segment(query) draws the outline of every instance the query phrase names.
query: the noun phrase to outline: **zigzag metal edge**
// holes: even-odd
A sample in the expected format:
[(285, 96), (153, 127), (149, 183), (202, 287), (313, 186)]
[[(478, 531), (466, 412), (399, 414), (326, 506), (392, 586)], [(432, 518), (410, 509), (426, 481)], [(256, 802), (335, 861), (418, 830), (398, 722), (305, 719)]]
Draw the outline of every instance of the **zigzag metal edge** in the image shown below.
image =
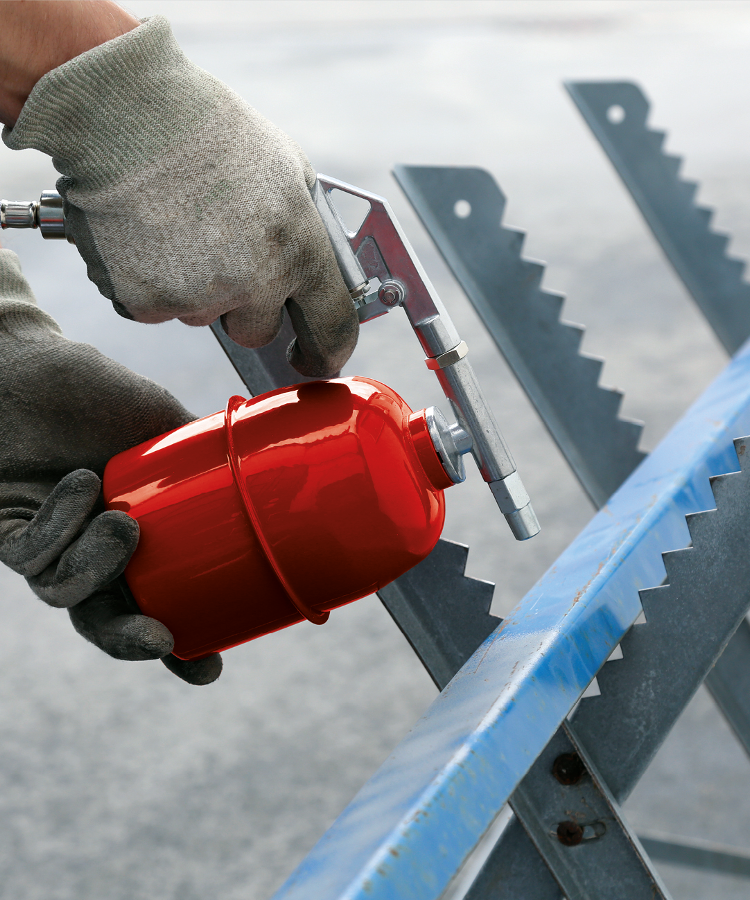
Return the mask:
[(676, 721), (744, 619), (750, 605), (750, 469), (750, 438), (742, 437), (733, 442), (740, 462), (740, 471), (710, 478), (717, 508), (687, 515), (686, 520), (693, 545), (662, 554), (668, 579), (661, 585), (640, 591), (645, 623), (634, 625), (621, 642), (622, 658), (606, 663), (597, 675), (601, 695), (582, 699), (570, 725), (621, 803), (628, 796)]
[[(599, 384), (603, 360), (580, 352), (584, 328), (561, 319), (564, 296), (541, 288), (545, 265), (522, 257), (525, 232), (502, 224), (506, 198), (490, 174), (477, 168), (397, 166), (393, 173), (428, 232), (595, 505), (600, 508), (645, 456), (638, 448), (643, 423), (619, 417), (623, 393)], [(470, 214), (461, 217), (456, 210), (458, 201), (469, 201)]]
[[(717, 508), (687, 515), (686, 519), (693, 542), (690, 547), (662, 554), (670, 581), (640, 592), (646, 620), (633, 626), (621, 642), (622, 656), (611, 655), (597, 675), (601, 693), (593, 698), (584, 695), (564, 726), (620, 804), (625, 800), (738, 624), (747, 627), (743, 618), (750, 602), (750, 480), (750, 437), (734, 440), (741, 470), (710, 479)], [(477, 900), (489, 896), (502, 900), (523, 896), (537, 900), (555, 900), (561, 892), (520, 822), (513, 818), (488, 857), (466, 899)], [(694, 865), (690, 842), (651, 840), (647, 849), (654, 858)], [(723, 847), (719, 865), (699, 861), (701, 868), (743, 867), (744, 858)], [(711, 605), (706, 578), (729, 602)], [(715, 625), (722, 639), (711, 642), (706, 632), (708, 625)], [(652, 736), (658, 731), (657, 740), (644, 741), (644, 735)], [(730, 591), (716, 581), (729, 580)], [(670, 602), (673, 593), (679, 592), (678, 602)], [(714, 648), (701, 655), (701, 648)], [(684, 674), (693, 670), (687, 681)]]
[(469, 546), (441, 539), (427, 558), (393, 582), (378, 591), (378, 596), (420, 659), (437, 686), (441, 691), (486, 638), (500, 625), (502, 620), (489, 613), (495, 584), (465, 575)]
[[(726, 250), (731, 237), (710, 228), (714, 209), (694, 203), (698, 184), (680, 177), (682, 157), (664, 152), (666, 132), (650, 128), (647, 123), (651, 104), (639, 87), (632, 82), (566, 82), (565, 87), (626, 186), (670, 262), (728, 352), (734, 353), (750, 334), (750, 283), (744, 280), (745, 262), (729, 255)], [(614, 108), (623, 111), (612, 119), (609, 114)]]

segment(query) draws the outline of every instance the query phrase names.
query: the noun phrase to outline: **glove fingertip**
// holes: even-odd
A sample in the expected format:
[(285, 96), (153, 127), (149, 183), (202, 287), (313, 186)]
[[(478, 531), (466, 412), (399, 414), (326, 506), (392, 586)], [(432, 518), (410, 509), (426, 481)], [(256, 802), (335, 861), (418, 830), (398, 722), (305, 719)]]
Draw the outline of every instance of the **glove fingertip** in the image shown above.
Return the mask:
[(79, 606), (74, 606), (69, 609), (70, 618), (75, 629), (111, 657), (122, 660), (135, 661), (158, 659), (170, 653), (174, 645), (174, 638), (167, 627), (155, 619), (139, 614), (130, 614), (120, 615), (108, 620), (90, 616), (89, 604), (84, 603)]
[(214, 682), (221, 674), (223, 667), (223, 661), (220, 654), (215, 653), (201, 659), (191, 660), (183, 660), (171, 653), (162, 658), (163, 663), (169, 671), (187, 683), (194, 685), (205, 685)]
[(126, 513), (118, 510), (107, 510), (96, 517), (90, 528), (94, 528), (100, 538), (113, 538), (124, 547), (129, 548), (131, 554), (137, 545), (140, 533), (140, 529), (137, 521)]
[(304, 352), (300, 347), (299, 342), (296, 338), (289, 345), (287, 349), (287, 361), (295, 370), (305, 377), (325, 379), (337, 377), (344, 363), (348, 360), (348, 353), (340, 364), (338, 357), (333, 359), (323, 356), (314, 355)]
[(90, 469), (82, 468), (78, 468), (64, 476), (58, 483), (57, 488), (58, 493), (77, 493), (90, 494), (97, 498), (101, 487), (101, 480), (97, 474)]
[(139, 620), (132, 629), (123, 632), (123, 650), (131, 655), (120, 657), (135, 660), (155, 659), (161, 658), (166, 654), (170, 653), (174, 646), (174, 639), (168, 628), (158, 621), (145, 616), (134, 616), (131, 618)]
[(347, 293), (343, 304), (337, 303), (319, 306), (289, 298), (285, 305), (297, 337), (287, 348), (287, 359), (290, 365), (302, 375), (315, 378), (330, 378), (340, 371), (355, 349), (359, 335), (359, 323), (355, 309)]

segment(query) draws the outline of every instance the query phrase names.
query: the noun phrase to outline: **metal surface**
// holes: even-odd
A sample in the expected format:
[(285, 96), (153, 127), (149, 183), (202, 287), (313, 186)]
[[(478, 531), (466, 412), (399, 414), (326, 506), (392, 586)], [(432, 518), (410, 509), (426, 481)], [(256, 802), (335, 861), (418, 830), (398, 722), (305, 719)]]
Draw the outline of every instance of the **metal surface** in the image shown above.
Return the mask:
[(615, 795), (621, 802), (627, 797), (650, 762), (660, 744), (740, 624), (750, 604), (750, 538), (746, 526), (750, 508), (750, 475), (747, 470), (748, 439), (734, 441), (742, 472), (712, 478), (711, 488), (718, 508), (689, 515), (687, 521), (692, 547), (663, 554), (668, 583), (640, 592), (646, 624), (635, 626), (622, 642), (623, 658), (605, 666), (598, 677), (601, 696), (584, 699), (576, 712), (572, 725)]
[(255, 350), (245, 348), (237, 344), (228, 337), (219, 320), (212, 323), (211, 330), (243, 382), (252, 396), (297, 383), (316, 380), (301, 375), (287, 362), (286, 349), (295, 336), (290, 319), (284, 314), (284, 321), (279, 333), (273, 341), (265, 347)]
[(318, 178), (313, 186), (312, 195), (313, 201), (324, 224), (333, 248), (340, 271), (354, 302), (357, 307), (368, 290), (368, 280), (360, 263), (350, 245), (349, 238), (343, 222), (330, 198), (330, 193), (324, 189)]
[(746, 753), (750, 754), (750, 624), (743, 620), (713, 668), (709, 672), (704, 682), (716, 702), (744, 748)]
[(16, 201), (0, 200), (0, 226), (2, 229), (11, 228), (38, 228), (36, 220), (36, 211), (37, 203), (34, 201)]
[(0, 228), (30, 229), (38, 229), (45, 239), (63, 239), (68, 238), (69, 242), (74, 243), (73, 238), (66, 235), (62, 198), (57, 192), (48, 190), (41, 193), (40, 201), (16, 201), (0, 200)]
[(455, 348), (437, 357), (433, 358), (428, 357), (425, 361), (429, 370), (433, 370), (445, 368), (454, 364), (465, 357), (468, 352), (468, 347), (463, 340)]
[(720, 872), (724, 874), (750, 878), (750, 854), (737, 849), (705, 841), (680, 839), (679, 841), (672, 839), (668, 836), (650, 832), (638, 834), (641, 845), (653, 860), (684, 866), (706, 871)]
[(391, 279), (384, 282), (377, 291), (378, 300), (387, 307), (391, 307), (402, 304), (406, 293), (403, 285), (396, 279)]
[(36, 207), (36, 221), (43, 237), (47, 239), (63, 239), (67, 238), (70, 243), (74, 243), (73, 237), (66, 234), (65, 221), (62, 198), (56, 191), (44, 190)]
[[(335, 247), (341, 243), (340, 232), (344, 231), (347, 240), (367, 279), (378, 279), (386, 290), (377, 291), (382, 310), (401, 305), (429, 360), (437, 360), (456, 349), (458, 358), (451, 357), (451, 364), (434, 370), (460, 424), (472, 437), (472, 452), (483, 479), (491, 486), (516, 472), (516, 466), (465, 354), (463, 344), (451, 319), (413, 251), (388, 202), (382, 197), (320, 174), (318, 184), (323, 191), (327, 202), (317, 201), (318, 208), (324, 210), (323, 217)], [(500, 507), (516, 539), (525, 540), (538, 533), (539, 526), (526, 492), (509, 488), (505, 491), (492, 490), (493, 496), (506, 498)], [(334, 189), (369, 202), (369, 211), (356, 232), (346, 232), (330, 195)], [(367, 312), (368, 320), (376, 314)]]
[[(562, 890), (566, 897), (576, 900), (633, 900), (669, 897), (666, 889), (657, 873), (653, 869), (637, 837), (628, 824), (605, 782), (587, 758), (584, 773), (572, 784), (562, 785), (553, 773), (554, 764), (560, 756), (578, 756), (581, 751), (564, 727), (556, 733), (512, 797), (511, 806), (554, 875), (559, 887), (549, 888), (549, 878), (543, 880), (545, 892), (552, 896)], [(469, 896), (494, 896), (492, 892), (482, 894), (472, 891)]]
[[(617, 417), (623, 394), (597, 385), (603, 361), (578, 353), (584, 329), (559, 320), (564, 297), (542, 290), (543, 265), (521, 258), (524, 233), (501, 225), (506, 199), (490, 174), (477, 168), (397, 166), (393, 173), (436, 244), (593, 502), (600, 508), (645, 456), (637, 447), (643, 425)], [(455, 210), (461, 201), (470, 204), (470, 214), (459, 216)]]
[[(622, 640), (622, 658), (605, 665), (597, 676), (601, 695), (581, 700), (568, 729), (578, 751), (601, 777), (619, 803), (625, 800), (750, 607), (750, 538), (745, 527), (750, 510), (750, 438), (734, 441), (742, 472), (715, 477), (710, 481), (717, 509), (688, 515), (687, 524), (693, 546), (663, 554), (669, 583), (640, 592), (647, 623), (634, 626)], [(512, 841), (517, 859), (538, 873), (538, 887), (527, 899), (553, 898), (552, 884), (530, 843), (513, 833), (501, 836), (469, 898), (509, 898), (507, 847)], [(610, 842), (605, 836), (590, 860), (579, 860), (580, 868), (595, 875), (612, 862)], [(521, 794), (539, 785), (540, 773), (532, 771), (521, 785)], [(533, 829), (533, 819), (523, 820), (527, 830)], [(582, 805), (580, 814), (587, 815), (588, 804)], [(688, 845), (681, 858), (691, 858)], [(537, 844), (537, 849), (544, 854), (546, 848)]]
[(693, 203), (698, 184), (680, 179), (681, 158), (663, 152), (666, 134), (646, 126), (650, 104), (638, 86), (630, 82), (568, 82), (565, 87), (622, 179), (668, 259), (729, 353), (734, 353), (750, 334), (750, 284), (743, 280), (745, 263), (725, 255), (729, 237), (710, 230), (712, 210)]
[(378, 592), (378, 596), (410, 644), (439, 689), (443, 689), (484, 640), (500, 625), (501, 620), (489, 613), (494, 587), (491, 583), (464, 576), (469, 549), (463, 545), (441, 540), (427, 559)]
[[(501, 349), (510, 332), (518, 335), (538, 328), (537, 311), (532, 303), (521, 307), (512, 291), (506, 293), (506, 284), (520, 285), (524, 268), (531, 265), (520, 258), (520, 250), (501, 267), (496, 264), (502, 257), (505, 228), (488, 226), (491, 221), (499, 222), (498, 205), (499, 189), (489, 190), (490, 176), (476, 170), (399, 167), (397, 176), (442, 253), (451, 264), (462, 286), (474, 303)], [(531, 370), (542, 376), (530, 384), (542, 402), (536, 404), (552, 433), (562, 424), (568, 426), (568, 434), (589, 434), (590, 440), (574, 449), (565, 435), (558, 441), (569, 463), (595, 501), (614, 487), (612, 474), (618, 472), (625, 478), (622, 448), (614, 448), (616, 455), (607, 473), (607, 445), (593, 439), (599, 408), (595, 402), (590, 402), (591, 419), (587, 419), (586, 409), (570, 404), (564, 391), (560, 391), (559, 356), (566, 349), (564, 325), (554, 330), (544, 329), (540, 337), (544, 353), (539, 352), (539, 343), (517, 339), (512, 350), (521, 357), (520, 375)], [(706, 684), (746, 749), (750, 750), (750, 627), (744, 622), (706, 679)], [(488, 867), (498, 870), (490, 880), (511, 884), (509, 877), (511, 868), (507, 853), (508, 841), (524, 845), (524, 839), (508, 831), (497, 850), (497, 859), (488, 862)], [(538, 872), (539, 896), (554, 896), (556, 889), (541, 867), (531, 845), (527, 843), (523, 854), (526, 864)], [(471, 198), (471, 216), (459, 217), (452, 212), (459, 199)], [(469, 247), (476, 247), (483, 230), (487, 232), (485, 247), (466, 260)], [(671, 726), (670, 722), (654, 735), (658, 746)], [(477, 284), (492, 285), (493, 293), (479, 291)], [(558, 353), (550, 352), (550, 343), (556, 338), (559, 342)], [(475, 218), (475, 231), (466, 228), (467, 219)], [(485, 190), (479, 190), (480, 175), (485, 177)], [(638, 458), (632, 455), (630, 461), (634, 466)], [(537, 265), (541, 279), (542, 267)], [(492, 315), (487, 314), (489, 303)]]
[[(743, 349), (500, 626), (481, 646), (279, 892), (277, 898), (406, 898), (421, 900), (438, 897), (557, 730), (577, 700), (641, 612), (638, 590), (663, 581), (661, 550), (686, 546), (690, 537), (684, 515), (714, 505), (708, 476), (738, 468), (732, 436), (750, 433), (750, 348)], [(711, 627), (720, 650), (719, 631), (732, 632), (749, 600), (750, 540), (735, 518), (748, 507), (744, 474), (734, 500), (717, 491), (720, 512), (691, 519), (697, 547), (705, 534), (706, 521), (718, 542), (716, 564), (705, 565), (701, 584), (731, 556), (729, 573), (736, 587), (723, 610), (705, 610), (682, 630), (691, 650), (696, 629)], [(575, 721), (577, 738), (591, 752), (590, 736), (611, 723), (595, 700), (583, 700)], [(601, 680), (626, 663), (626, 659), (607, 665), (600, 678), (603, 700), (609, 694), (626, 727), (636, 728), (620, 693)], [(637, 735), (640, 752), (649, 755), (649, 739)], [(618, 740), (632, 773), (628, 740)], [(685, 696), (692, 688), (681, 679), (674, 693)], [(665, 588), (644, 593), (647, 615), (653, 597)], [(590, 754), (607, 781), (606, 762)], [(680, 597), (677, 615), (684, 614), (688, 597)], [(659, 683), (659, 693), (669, 687), (669, 677)], [(630, 701), (648, 701), (648, 690)], [(678, 702), (666, 703), (671, 715)], [(702, 660), (690, 664), (700, 671)]]
[[(647, 128), (647, 119), (650, 105), (640, 87), (630, 82), (572, 82), (565, 85), (569, 93), (618, 172), (670, 262), (728, 351), (733, 352), (750, 333), (750, 286), (743, 278), (745, 263), (727, 257), (724, 251), (729, 238), (709, 230), (712, 210), (692, 204), (697, 185), (678, 178), (681, 159), (662, 152), (665, 133)], [(750, 627), (745, 624), (737, 632), (714, 669), (707, 675), (706, 684), (746, 751), (750, 754)]]
[[(465, 478), (465, 471), (462, 458), (464, 454), (470, 452), (472, 444), (471, 435), (456, 424), (450, 425), (437, 407), (430, 407), (424, 412), (432, 442), (443, 467), (448, 475), (455, 484), (463, 482)], [(515, 478), (513, 474), (508, 479)]]

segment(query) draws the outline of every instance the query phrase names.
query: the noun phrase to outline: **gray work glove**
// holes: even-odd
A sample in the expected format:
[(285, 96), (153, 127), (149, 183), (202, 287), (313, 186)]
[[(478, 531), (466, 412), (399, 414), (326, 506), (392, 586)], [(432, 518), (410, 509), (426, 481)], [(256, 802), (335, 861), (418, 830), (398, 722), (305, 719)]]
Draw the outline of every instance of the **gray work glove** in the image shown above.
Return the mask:
[(184, 680), (196, 684), (210, 683), (221, 673), (221, 657), (217, 654), (195, 662), (184, 662), (171, 655), (174, 640), (166, 626), (140, 613), (120, 576), (138, 542), (138, 524), (122, 511), (104, 511), (99, 479), (110, 457), (143, 441), (195, 419), (167, 390), (100, 354), (94, 347), (65, 339), (54, 319), (38, 308), (14, 253), (0, 248), (0, 473), (0, 560), (25, 577), (34, 592), (51, 606), (68, 608), (75, 629), (111, 656), (122, 659), (162, 659), (168, 668)]
[(339, 371), (353, 351), (358, 336), (358, 320), (324, 228), (310, 197), (316, 174), (298, 145), (219, 81), (189, 61), (178, 47), (166, 19), (157, 15), (130, 32), (78, 56), (42, 77), (31, 92), (13, 129), (4, 128), (3, 139), (11, 149), (35, 148), (50, 155), (63, 177), (58, 181), (70, 227), (91, 279), (121, 314), (145, 323), (177, 318), (190, 325), (206, 325), (220, 317), (230, 338), (247, 347), (263, 347), (279, 332), (285, 305), (297, 337), (288, 350), (290, 362), (304, 376), (325, 377)]

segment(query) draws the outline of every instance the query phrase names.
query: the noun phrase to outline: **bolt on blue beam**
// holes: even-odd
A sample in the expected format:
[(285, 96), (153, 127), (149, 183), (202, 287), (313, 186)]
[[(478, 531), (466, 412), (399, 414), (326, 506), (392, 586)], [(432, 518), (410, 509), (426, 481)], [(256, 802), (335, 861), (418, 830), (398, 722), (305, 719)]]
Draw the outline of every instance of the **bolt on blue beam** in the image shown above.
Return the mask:
[(732, 439), (750, 434), (750, 340), (691, 408), (457, 674), (275, 896), (274, 900), (437, 900), (602, 665), (641, 612), (638, 590), (660, 584), (665, 575), (660, 553), (686, 546), (690, 542), (684, 515), (715, 507), (708, 477), (739, 469)]

